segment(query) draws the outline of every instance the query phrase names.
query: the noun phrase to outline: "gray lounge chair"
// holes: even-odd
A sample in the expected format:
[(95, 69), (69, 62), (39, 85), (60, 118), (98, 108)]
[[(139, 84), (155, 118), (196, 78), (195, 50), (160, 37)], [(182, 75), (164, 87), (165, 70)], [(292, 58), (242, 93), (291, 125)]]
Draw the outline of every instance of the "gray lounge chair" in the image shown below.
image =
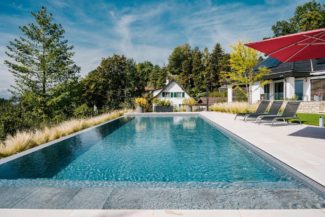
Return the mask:
[(256, 110), (254, 113), (240, 113), (236, 114), (235, 119), (235, 121), (238, 116), (242, 116), (244, 117), (249, 114), (264, 114), (270, 102), (271, 101), (261, 101)]
[(273, 101), (268, 112), (263, 114), (249, 114), (244, 117), (244, 121), (251, 120), (257, 120), (259, 117), (267, 115), (276, 115), (278, 114), (283, 103), (283, 101)]
[(263, 121), (272, 122), (272, 127), (277, 120), (282, 120), (285, 122), (287, 122), (287, 120), (292, 119), (298, 120), (301, 125), (301, 121), (300, 119), (296, 114), (300, 104), (300, 102), (287, 102), (286, 106), (282, 114), (280, 115), (263, 115), (258, 117), (256, 121), (257, 123), (261, 123)]

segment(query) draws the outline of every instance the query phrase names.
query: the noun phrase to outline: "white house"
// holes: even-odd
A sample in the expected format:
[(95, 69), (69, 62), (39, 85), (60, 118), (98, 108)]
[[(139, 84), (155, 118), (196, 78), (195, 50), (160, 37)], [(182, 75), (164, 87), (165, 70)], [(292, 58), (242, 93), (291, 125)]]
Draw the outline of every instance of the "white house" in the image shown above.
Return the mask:
[(165, 87), (164, 88), (153, 91), (153, 97), (161, 100), (162, 99), (166, 99), (170, 101), (174, 107), (178, 107), (182, 105), (184, 99), (189, 98), (190, 98), (189, 94), (175, 81), (169, 81), (165, 82), (167, 83)]
[[(270, 83), (261, 87), (258, 82), (251, 87), (252, 97), (252, 102), (254, 103), (262, 99), (273, 100), (277, 100), (294, 99), (302, 101), (325, 101), (325, 59), (319, 59), (300, 61), (289, 63), (282, 63), (273, 58), (269, 58), (256, 66), (256, 71), (258, 67), (266, 67), (270, 69), (270, 72), (266, 79), (270, 80)], [(231, 85), (228, 85), (228, 102), (232, 102), (232, 89)]]

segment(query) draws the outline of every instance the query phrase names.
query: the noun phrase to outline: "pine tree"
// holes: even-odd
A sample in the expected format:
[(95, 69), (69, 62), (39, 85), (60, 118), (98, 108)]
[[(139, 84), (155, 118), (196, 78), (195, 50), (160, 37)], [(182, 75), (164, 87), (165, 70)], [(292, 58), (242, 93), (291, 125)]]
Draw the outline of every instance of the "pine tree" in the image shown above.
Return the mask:
[(157, 65), (155, 65), (154, 69), (157, 73), (157, 88), (163, 88), (166, 83), (166, 82), (168, 75), (168, 71), (166, 67), (165, 66), (161, 67), (160, 67)]
[(72, 58), (74, 54), (72, 51), (73, 47), (68, 45), (68, 41), (64, 39), (64, 30), (62, 26), (53, 22), (53, 18), (52, 14), (48, 13), (46, 8), (42, 7), (37, 13), (31, 12), (36, 22), (23, 26), (19, 27), (23, 35), (11, 41), (7, 47), (8, 51), (6, 53), (9, 58), (5, 63), (15, 78), (15, 83), (12, 87), (11, 91), (15, 97), (25, 102), (25, 107), (31, 108), (30, 112), (37, 116), (43, 116), (43, 120), (50, 117), (54, 110), (60, 110), (65, 106), (63, 102), (70, 103), (68, 97), (72, 94), (68, 93), (73, 87), (65, 88), (63, 84), (68, 85), (77, 83), (78, 79), (78, 75), (80, 68), (74, 64)]
[(191, 91), (192, 95), (196, 95), (200, 93), (205, 92), (204, 72), (203, 59), (203, 55), (201, 51), (196, 46), (192, 52), (192, 70), (191, 79), (193, 80), (194, 86)]
[(220, 74), (227, 66), (226, 56), (224, 51), (219, 43), (217, 43), (214, 48), (211, 54), (210, 55), (209, 66), (208, 75), (207, 75), (209, 82), (211, 90), (216, 90), (220, 85), (219, 81), (220, 79)]
[(50, 89), (61, 82), (69, 80), (75, 80), (79, 71), (79, 68), (74, 63), (71, 57), (75, 54), (72, 51), (73, 47), (68, 45), (68, 41), (64, 39), (64, 28), (59, 24), (53, 23), (53, 15), (48, 13), (46, 8), (42, 7), (37, 13), (32, 12), (32, 16), (34, 17), (36, 22), (20, 27), (23, 34), (23, 36), (10, 42), (8, 49), (7, 55), (12, 61), (6, 60), (5, 62), (15, 77), (15, 84), (12, 91), (15, 95), (20, 96), (27, 91), (31, 91), (37, 95), (45, 97)]

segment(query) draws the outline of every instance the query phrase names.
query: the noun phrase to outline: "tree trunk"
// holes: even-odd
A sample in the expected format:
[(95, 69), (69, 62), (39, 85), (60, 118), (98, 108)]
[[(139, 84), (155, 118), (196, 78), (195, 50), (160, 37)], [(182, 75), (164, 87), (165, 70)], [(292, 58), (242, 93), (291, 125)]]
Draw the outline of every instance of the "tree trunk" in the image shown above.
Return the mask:
[(42, 93), (44, 97), (46, 94), (46, 78), (47, 74), (46, 73), (47, 69), (45, 60), (45, 54), (46, 50), (45, 52), (44, 40), (45, 42), (44, 38), (43, 36), (42, 52), (42, 64), (41, 62), (42, 66), (43, 73), (42, 82)]

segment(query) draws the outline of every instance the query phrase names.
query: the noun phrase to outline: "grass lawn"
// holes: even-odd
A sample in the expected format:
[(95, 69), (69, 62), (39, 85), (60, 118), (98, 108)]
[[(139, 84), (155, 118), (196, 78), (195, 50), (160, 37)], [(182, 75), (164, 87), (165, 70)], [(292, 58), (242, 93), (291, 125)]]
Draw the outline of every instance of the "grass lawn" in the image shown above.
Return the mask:
[(318, 126), (319, 124), (319, 117), (322, 116), (325, 118), (325, 115), (323, 114), (312, 114), (302, 113), (298, 113), (300, 114), (296, 114), (300, 117), (303, 124), (312, 125)]

